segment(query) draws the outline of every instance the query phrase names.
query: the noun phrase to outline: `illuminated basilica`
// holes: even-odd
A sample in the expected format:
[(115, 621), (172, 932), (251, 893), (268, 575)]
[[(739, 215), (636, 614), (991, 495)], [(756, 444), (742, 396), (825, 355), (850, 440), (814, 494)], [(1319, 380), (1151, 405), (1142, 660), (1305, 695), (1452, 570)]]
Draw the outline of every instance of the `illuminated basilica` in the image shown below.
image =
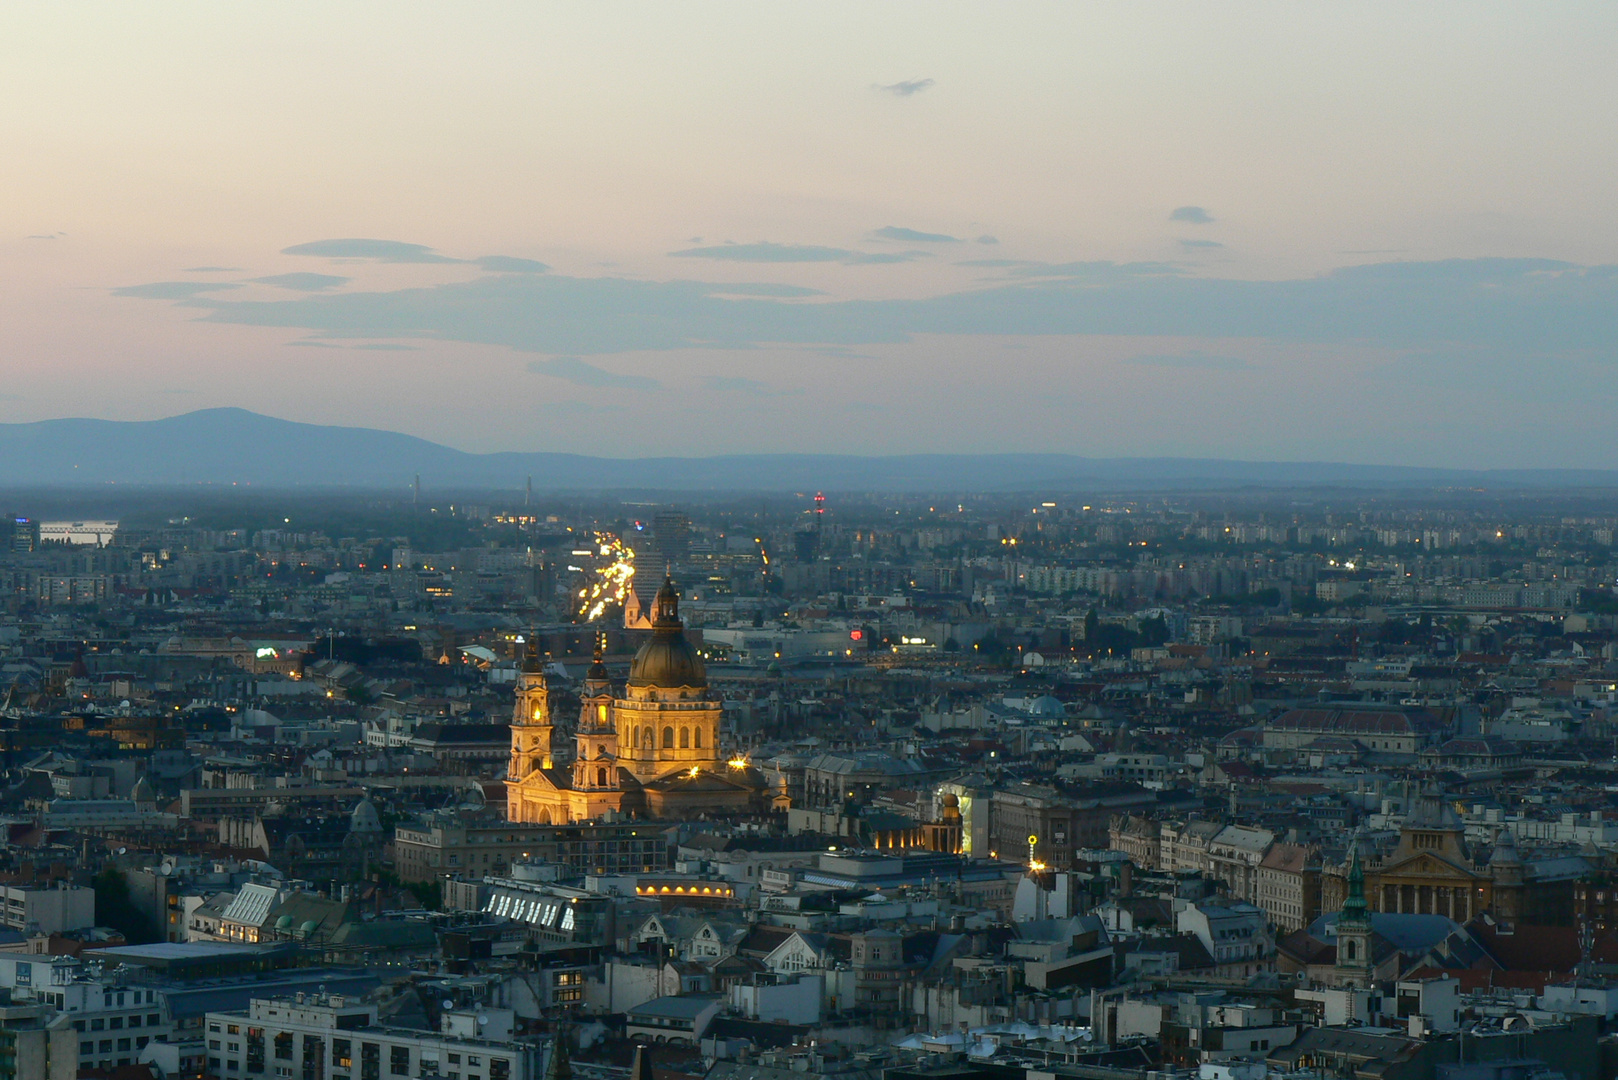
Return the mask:
[(634, 655), (626, 684), (619, 690), (613, 686), (599, 649), (583, 683), (572, 765), (558, 767), (548, 686), (539, 661), (530, 647), (516, 686), (506, 814), (510, 821), (553, 824), (632, 817), (683, 821), (711, 814), (762, 812), (771, 809), (770, 788), (760, 772), (742, 759), (727, 760), (720, 745), (721, 702), (709, 689), (704, 662), (684, 636), (674, 584), (666, 579), (653, 604), (650, 639)]

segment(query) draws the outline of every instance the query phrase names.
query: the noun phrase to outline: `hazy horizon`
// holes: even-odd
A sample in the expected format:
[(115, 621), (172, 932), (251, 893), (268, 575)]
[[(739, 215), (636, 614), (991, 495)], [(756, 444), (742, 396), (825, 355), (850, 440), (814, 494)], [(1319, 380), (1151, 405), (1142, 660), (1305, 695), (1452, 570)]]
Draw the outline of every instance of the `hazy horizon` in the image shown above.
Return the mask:
[(1593, 438), (1612, 410), (1618, 345), (1618, 157), (1617, 11), (1608, 5), (1104, 6), (604, 4), (580, 8), (176, 4), (142, 9), (99, 4), (0, 11), (6, 54), (0, 218), (0, 423), (80, 416), (133, 421), (230, 406), (302, 422), (397, 431), (467, 451), (559, 451), (614, 457), (784, 453), (1038, 453), (1484, 468), (1618, 468), (1618, 452)]

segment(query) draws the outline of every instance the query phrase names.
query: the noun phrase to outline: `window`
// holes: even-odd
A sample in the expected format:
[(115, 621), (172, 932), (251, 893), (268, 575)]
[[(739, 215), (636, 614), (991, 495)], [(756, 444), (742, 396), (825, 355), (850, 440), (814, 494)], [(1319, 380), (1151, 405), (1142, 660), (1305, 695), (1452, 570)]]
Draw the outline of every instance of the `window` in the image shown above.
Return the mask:
[(154, 1013), (147, 1015), (147, 1022), (148, 1026), (157, 1026), (160, 1022), (160, 1014)]
[(293, 1037), (291, 1032), (278, 1032), (274, 1037), (274, 1058), (284, 1060), (290, 1060), (293, 1056)]
[(510, 1080), (510, 1062), (506, 1059), (496, 1059), (489, 1061), (489, 1080)]
[(378, 1043), (362, 1043), (361, 1052), (361, 1080), (380, 1080), (380, 1047)]
[(392, 1046), (390, 1050), (390, 1075), (404, 1076), (409, 1074), (410, 1054), (409, 1048), (404, 1046)]
[(703, 747), (702, 729), (699, 727), (693, 731), (694, 743), (693, 742), (694, 747), (699, 749)]
[(663, 728), (663, 748), (674, 748), (674, 730), (672, 726)]
[[(142, 1017), (137, 1014), (131, 1015), (128, 1019), (128, 1026), (131, 1028), (139, 1028), (142, 1024)], [(231, 1025), (231, 1033), (236, 1033), (237, 1025)]]
[(123, 1028), (124, 1018), (120, 1016), (121, 1017), (111, 1017), (108, 1023), (108, 1028), (116, 1030)]
[(332, 1039), (332, 1066), (346, 1069), (352, 1067), (351, 1041), (346, 1039)]
[(690, 727), (682, 727), (680, 730), (680, 748), (690, 748)]
[(99, 1017), (91, 1020), (90, 1025), (92, 1031), (99, 1031), (104, 1029), (105, 1025), (105, 1021)]
[(100, 1040), (99, 1051), (102, 1053), (111, 1053), (113, 1044), (111, 1040)]
[(80, 1055), (87, 1055), (95, 1053), (95, 1045), (94, 1041), (82, 1041), (80, 1044)]
[(117, 1045), (117, 1051), (126, 1052), (131, 1049), (131, 1040), (128, 1038), (123, 1038), (118, 1040)]

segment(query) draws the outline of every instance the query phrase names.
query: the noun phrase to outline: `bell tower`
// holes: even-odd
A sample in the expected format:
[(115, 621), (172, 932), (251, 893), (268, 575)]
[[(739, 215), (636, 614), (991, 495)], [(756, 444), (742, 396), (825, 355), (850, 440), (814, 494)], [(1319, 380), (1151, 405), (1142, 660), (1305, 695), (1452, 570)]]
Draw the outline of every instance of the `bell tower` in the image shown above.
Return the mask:
[(1364, 891), (1364, 874), (1360, 861), (1357, 837), (1353, 842), (1347, 879), (1347, 896), (1340, 911), (1336, 925), (1337, 951), (1335, 966), (1336, 983), (1340, 986), (1370, 988), (1372, 972), (1372, 923)]
[(553, 730), (548, 697), (548, 687), (534, 642), (530, 639), (525, 646), (523, 662), (517, 678), (511, 733), (512, 743), (508, 779), (521, 780), (537, 768), (550, 769), (552, 765), (552, 744)]
[(618, 735), (612, 712), (613, 701), (609, 675), (604, 663), (605, 634), (598, 634), (592, 664), (586, 673), (581, 693), (581, 708), (577, 731), (577, 750), (574, 766), (574, 789), (590, 791), (615, 791), (619, 789), (618, 768)]

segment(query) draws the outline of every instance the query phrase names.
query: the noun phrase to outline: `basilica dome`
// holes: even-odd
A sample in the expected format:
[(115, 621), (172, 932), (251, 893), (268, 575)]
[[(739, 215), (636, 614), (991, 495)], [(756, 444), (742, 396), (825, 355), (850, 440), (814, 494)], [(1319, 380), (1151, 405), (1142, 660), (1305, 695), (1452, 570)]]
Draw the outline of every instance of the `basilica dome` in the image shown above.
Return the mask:
[(629, 686), (663, 689), (706, 688), (705, 666), (697, 651), (684, 636), (683, 624), (678, 615), (678, 594), (671, 580), (666, 578), (656, 597), (652, 638), (639, 649), (630, 663)]

